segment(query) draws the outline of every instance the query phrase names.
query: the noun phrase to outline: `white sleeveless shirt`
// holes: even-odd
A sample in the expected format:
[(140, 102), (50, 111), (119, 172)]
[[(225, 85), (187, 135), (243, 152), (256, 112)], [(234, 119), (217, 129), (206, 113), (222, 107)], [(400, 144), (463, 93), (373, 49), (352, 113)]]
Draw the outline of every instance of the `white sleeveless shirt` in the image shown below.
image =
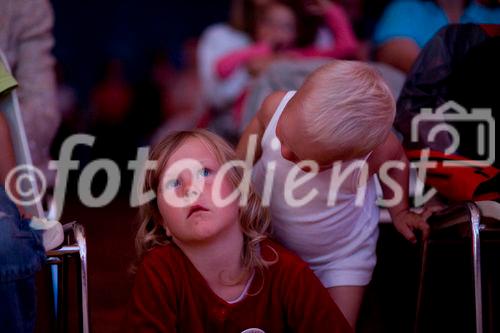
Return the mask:
[[(379, 210), (375, 202), (377, 196), (374, 176), (359, 189), (365, 190), (365, 199), (362, 205), (355, 205), (359, 172), (352, 172), (339, 187), (334, 205), (327, 205), (332, 175), (332, 168), (321, 171), (311, 179), (294, 189), (293, 196), (296, 200), (302, 198), (315, 188), (318, 192), (312, 201), (299, 207), (290, 206), (285, 199), (285, 183), (288, 174), (296, 164), (282, 158), (280, 143), (276, 136), (276, 126), (285, 107), (295, 92), (287, 92), (265, 130), (261, 143), (262, 154), (253, 171), (253, 181), (257, 191), (262, 195), (266, 176), (270, 177), (268, 169), (275, 161), (274, 176), (269, 204), (272, 221), (273, 233), (277, 240), (300, 256), (309, 264), (325, 287), (344, 285), (365, 285), (369, 283), (376, 260), (375, 250), (378, 233)], [(342, 171), (355, 161), (349, 161), (342, 164)], [(295, 179), (305, 175), (305, 171), (299, 170)]]

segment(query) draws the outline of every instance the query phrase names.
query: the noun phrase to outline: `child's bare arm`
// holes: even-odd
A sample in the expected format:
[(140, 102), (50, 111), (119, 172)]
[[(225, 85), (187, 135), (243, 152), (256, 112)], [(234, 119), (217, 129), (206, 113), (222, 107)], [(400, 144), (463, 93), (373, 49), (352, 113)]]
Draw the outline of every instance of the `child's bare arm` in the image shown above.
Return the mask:
[[(21, 197), (17, 191), (15, 186), (11, 186), (17, 182), (15, 178), (10, 180), (9, 184), (6, 184), (6, 179), (8, 174), (16, 165), (15, 153), (14, 153), (12, 141), (10, 135), (10, 131), (7, 122), (0, 109), (0, 150), (1, 154), (0, 163), (0, 186), (9, 187), (11, 191), (11, 194), (19, 198)], [(30, 218), (30, 214), (26, 213), (24, 207), (20, 205), (17, 205), (18, 209), (22, 216), (26, 218)]]
[[(392, 179), (397, 182), (402, 190), (402, 196), (400, 202), (389, 209), (392, 217), (396, 215), (401, 211), (408, 210), (409, 206), (408, 202), (409, 182), (409, 163), (406, 157), (404, 150), (396, 136), (391, 132), (386, 140), (373, 151), (368, 161), (370, 170), (370, 174), (378, 173), (383, 165), (388, 162), (393, 161), (403, 162), (404, 166), (404, 169), (392, 168), (388, 171), (388, 176)], [(395, 196), (391, 188), (389, 188), (382, 180), (381, 185), (383, 192), (384, 199), (389, 199)]]
[[(400, 200), (393, 206), (388, 208), (395, 227), (405, 238), (413, 243), (417, 241), (413, 230), (420, 230), (424, 239), (428, 237), (429, 227), (426, 221), (428, 217), (432, 214), (432, 209), (425, 209), (422, 213), (418, 214), (410, 211), (409, 202), (409, 162), (405, 154), (404, 150), (396, 136), (391, 132), (386, 141), (374, 150), (368, 161), (371, 174), (379, 172), (384, 163), (391, 161), (398, 161), (403, 163), (405, 169), (393, 168), (388, 169), (387, 175), (399, 185), (402, 191)], [(383, 193), (384, 199), (392, 199), (395, 193), (385, 182), (381, 181), (381, 185)]]
[(246, 128), (241, 137), (236, 149), (237, 157), (243, 160), (245, 159), (247, 152), (247, 148), (251, 135), (257, 135), (257, 143), (254, 164), (260, 159), (262, 153), (261, 144), (262, 137), (268, 124), (285, 93), (283, 92), (274, 92), (267, 97), (263, 102), (262, 106)]

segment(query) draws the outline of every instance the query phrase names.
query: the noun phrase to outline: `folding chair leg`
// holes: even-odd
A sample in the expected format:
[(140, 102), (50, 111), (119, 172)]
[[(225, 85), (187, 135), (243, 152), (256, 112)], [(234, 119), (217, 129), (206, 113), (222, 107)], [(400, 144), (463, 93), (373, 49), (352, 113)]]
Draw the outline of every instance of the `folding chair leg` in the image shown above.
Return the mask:
[(79, 248), (80, 262), (80, 269), (81, 291), (81, 301), (82, 327), (82, 333), (89, 333), (89, 321), (88, 298), (88, 289), (87, 266), (87, 252), (86, 241), (84, 232), (84, 228), (79, 224), (74, 224), (74, 230), (75, 238)]
[(87, 249), (85, 235), (83, 226), (77, 223), (71, 222), (63, 226), (65, 232), (72, 232), (76, 244), (69, 245), (47, 252), (48, 262), (51, 266), (54, 266), (57, 272), (57, 282), (54, 288), (54, 295), (58, 295), (55, 299), (56, 307), (55, 316), (56, 328), (56, 332), (68, 332), (68, 306), (69, 260), (76, 260), (77, 290), (79, 317), (79, 333), (90, 333), (88, 301)]
[(472, 244), (473, 275), (474, 290), (475, 302), (475, 311), (476, 329), (476, 333), (483, 333), (483, 325), (482, 302), (482, 286), (481, 265), (480, 242), (480, 213), (478, 208), (472, 203), (467, 204), (470, 214), (471, 222)]
[(52, 294), (54, 302), (54, 319), (53, 323), (54, 327), (54, 332), (67, 332), (67, 308), (68, 304), (67, 299), (67, 281), (68, 277), (67, 264), (67, 258), (64, 254), (59, 257), (48, 257), (48, 264), (50, 265), (51, 275)]

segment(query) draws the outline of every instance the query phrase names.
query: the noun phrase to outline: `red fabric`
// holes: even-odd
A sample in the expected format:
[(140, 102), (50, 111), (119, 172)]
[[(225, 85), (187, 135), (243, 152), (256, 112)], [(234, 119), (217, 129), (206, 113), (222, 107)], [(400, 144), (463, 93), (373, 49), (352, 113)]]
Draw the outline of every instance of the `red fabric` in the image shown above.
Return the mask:
[[(499, 170), (492, 166), (482, 167), (460, 166), (447, 166), (443, 165), (442, 161), (462, 161), (468, 159), (461, 156), (455, 155), (448, 155), (438, 151), (430, 151), (429, 161), (437, 163), (436, 167), (428, 169), (425, 184), (433, 187), (441, 194), (447, 198), (454, 201), (483, 200), (498, 200), (500, 197), (499, 189), (488, 193), (484, 193), (480, 195), (476, 194), (478, 187), (483, 183), (491, 180), (498, 175)], [(410, 160), (420, 160), (421, 154), (421, 150), (409, 150), (406, 154)]]
[(481, 28), (491, 37), (493, 37), (500, 36), (500, 24), (480, 24)]
[(256, 272), (247, 296), (237, 304), (229, 304), (214, 294), (204, 279), (178, 247), (172, 244), (154, 249), (146, 255), (138, 271), (126, 320), (125, 331), (130, 332), (241, 332), (250, 328), (258, 328), (267, 333), (276, 332), (311, 332), (320, 333), (351, 332), (351, 328), (329, 295), (327, 291), (305, 263), (282, 247), (270, 241), (264, 241), (261, 247), (263, 257), (268, 260), (275, 259), (275, 250), (280, 260), (261, 274)]

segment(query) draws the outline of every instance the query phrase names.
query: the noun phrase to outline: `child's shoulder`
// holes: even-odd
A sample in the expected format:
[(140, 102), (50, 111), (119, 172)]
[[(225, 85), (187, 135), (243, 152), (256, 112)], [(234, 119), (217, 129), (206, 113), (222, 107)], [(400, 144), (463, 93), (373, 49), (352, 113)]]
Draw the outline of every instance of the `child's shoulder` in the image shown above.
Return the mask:
[(289, 271), (294, 270), (301, 270), (308, 266), (300, 257), (280, 244), (274, 240), (270, 239), (266, 239), (261, 245), (261, 251), (263, 259), (271, 262), (275, 261), (275, 265), (281, 270)]
[(282, 91), (276, 91), (267, 96), (264, 100), (260, 109), (257, 114), (257, 116), (260, 122), (265, 128), (269, 123), (277, 109), (280, 103), (288, 92)]
[(183, 255), (180, 250), (173, 244), (167, 244), (165, 245), (157, 246), (147, 252), (143, 257), (141, 261), (141, 267), (148, 269), (154, 269), (169, 270), (174, 269), (179, 266), (184, 265), (184, 259)]

